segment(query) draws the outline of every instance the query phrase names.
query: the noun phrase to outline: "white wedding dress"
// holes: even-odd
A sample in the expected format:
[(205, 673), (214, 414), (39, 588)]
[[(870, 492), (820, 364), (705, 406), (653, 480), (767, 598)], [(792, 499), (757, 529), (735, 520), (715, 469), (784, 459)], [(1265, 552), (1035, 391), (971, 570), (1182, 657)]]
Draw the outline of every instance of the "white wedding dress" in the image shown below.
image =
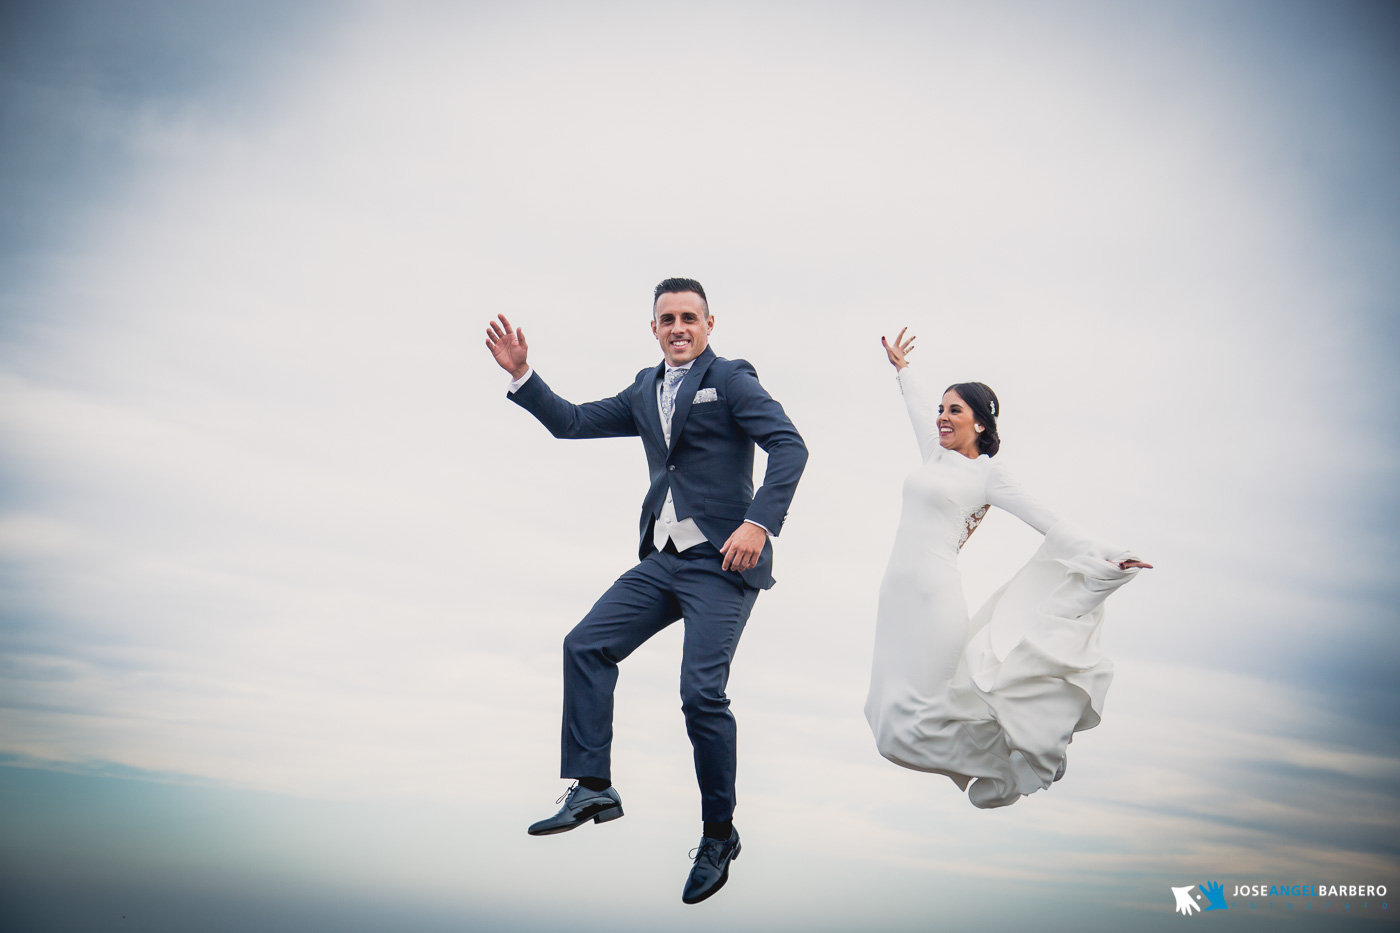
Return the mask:
[[(1113, 666), (1100, 650), (1103, 599), (1138, 572), (1118, 568), (1117, 561), (1137, 559), (1128, 551), (1092, 540), (1038, 503), (991, 457), (972, 459), (939, 446), (936, 422), (938, 400), (907, 366), (898, 377), (923, 456), (923, 465), (904, 480), (901, 520), (880, 592), (871, 683), (865, 711), (881, 755), (906, 768), (948, 775), (981, 808), (1005, 806), (1055, 781), (1073, 733), (1098, 725)], [(970, 619), (957, 566), (958, 552), (991, 505), (1008, 511), (1046, 536), (1043, 544), (1028, 563)]]

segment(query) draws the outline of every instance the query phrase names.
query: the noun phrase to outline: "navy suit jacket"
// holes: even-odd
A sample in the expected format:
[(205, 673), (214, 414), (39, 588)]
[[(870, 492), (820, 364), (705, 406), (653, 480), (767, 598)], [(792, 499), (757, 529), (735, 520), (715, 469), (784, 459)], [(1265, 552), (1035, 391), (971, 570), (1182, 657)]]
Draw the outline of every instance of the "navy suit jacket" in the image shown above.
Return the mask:
[[(778, 535), (808, 456), (805, 444), (780, 405), (763, 389), (752, 366), (747, 361), (718, 358), (708, 346), (695, 361), (679, 387), (671, 425), (671, 444), (667, 446), (658, 410), (657, 387), (664, 375), (665, 364), (640, 370), (632, 384), (612, 398), (576, 405), (558, 397), (536, 373), (509, 398), (534, 415), (557, 438), (641, 437), (648, 462), (651, 482), (641, 508), (639, 560), (655, 549), (650, 534), (670, 488), (678, 520), (693, 518), (708, 540), (718, 549), (746, 518)], [(766, 541), (758, 563), (742, 574), (746, 583), (762, 590), (772, 587), (772, 545)], [(755, 443), (769, 454), (764, 482), (755, 495), (752, 479)], [(700, 389), (713, 389), (713, 400), (694, 403)]]

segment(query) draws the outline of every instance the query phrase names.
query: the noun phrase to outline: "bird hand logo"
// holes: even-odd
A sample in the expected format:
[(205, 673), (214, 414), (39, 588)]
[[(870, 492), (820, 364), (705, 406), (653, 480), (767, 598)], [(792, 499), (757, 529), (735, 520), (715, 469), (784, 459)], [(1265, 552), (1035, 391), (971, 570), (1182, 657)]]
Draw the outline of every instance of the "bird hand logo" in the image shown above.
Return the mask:
[(1198, 885), (1189, 885), (1182, 887), (1172, 887), (1171, 890), (1175, 897), (1175, 911), (1190, 917), (1193, 911), (1202, 911), (1200, 903), (1203, 894), (1207, 905), (1204, 910), (1208, 912), (1214, 910), (1228, 910), (1229, 906), (1220, 883), (1212, 881), (1199, 884), (1200, 893), (1193, 896), (1190, 891)]

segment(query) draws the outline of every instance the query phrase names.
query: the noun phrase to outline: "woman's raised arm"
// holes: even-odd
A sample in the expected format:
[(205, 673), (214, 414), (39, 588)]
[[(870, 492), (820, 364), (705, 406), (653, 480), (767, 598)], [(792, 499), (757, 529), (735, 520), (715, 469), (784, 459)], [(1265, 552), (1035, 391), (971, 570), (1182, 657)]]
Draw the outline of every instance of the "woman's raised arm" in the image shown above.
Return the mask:
[(908, 328), (903, 328), (893, 343), (881, 338), (889, 360), (899, 373), (897, 377), (919, 445), (922, 459), (925, 463), (936, 453), (941, 450), (937, 425), (937, 402), (913, 373), (906, 358), (907, 353), (913, 349), (915, 337), (903, 338)]

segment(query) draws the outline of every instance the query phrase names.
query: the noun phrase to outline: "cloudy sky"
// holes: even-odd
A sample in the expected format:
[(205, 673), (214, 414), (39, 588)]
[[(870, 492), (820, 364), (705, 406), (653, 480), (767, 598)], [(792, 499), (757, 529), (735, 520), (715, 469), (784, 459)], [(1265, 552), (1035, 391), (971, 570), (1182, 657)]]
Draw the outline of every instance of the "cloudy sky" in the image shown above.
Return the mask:
[[(605, 4), (173, 4), (123, 1), (0, 6), (0, 861), (5, 909), (35, 930), (546, 929), (924, 930), (935, 924), (1151, 929), (1177, 922), (1169, 887), (1201, 883), (1400, 884), (1400, 635), (1397, 614), (1400, 308), (1400, 13), (1388, 2)], [(564, 788), (556, 776), (560, 638), (632, 557), (646, 465), (636, 440), (559, 443), (504, 397), (506, 379), (481, 345), (485, 321), (501, 311), (528, 330), (534, 365), (574, 401), (613, 394), (660, 354), (647, 328), (652, 285), (671, 274), (700, 278), (710, 293), (718, 354), (749, 359), (807, 439), (812, 456), (733, 670), (744, 856), (724, 893), (697, 909), (678, 903), (698, 827), (698, 800), (676, 690), (680, 629), (660, 634), (622, 668), (614, 772), (629, 818), (542, 841), (523, 834)], [(1003, 456), (1041, 499), (1158, 565), (1110, 601), (1105, 640), (1119, 670), (1101, 727), (1078, 737), (1066, 781), (1000, 812), (975, 811), (949, 782), (880, 760), (862, 718), (877, 591), (916, 447), (878, 338), (908, 324), (920, 338), (915, 360), (935, 381), (988, 381), (1003, 399)], [(1031, 554), (1036, 534), (993, 513), (962, 556), (974, 606)], [(1299, 929), (1389, 916), (1360, 900), (1295, 905)], [(1287, 898), (1195, 919), (1249, 929), (1278, 921)]]

